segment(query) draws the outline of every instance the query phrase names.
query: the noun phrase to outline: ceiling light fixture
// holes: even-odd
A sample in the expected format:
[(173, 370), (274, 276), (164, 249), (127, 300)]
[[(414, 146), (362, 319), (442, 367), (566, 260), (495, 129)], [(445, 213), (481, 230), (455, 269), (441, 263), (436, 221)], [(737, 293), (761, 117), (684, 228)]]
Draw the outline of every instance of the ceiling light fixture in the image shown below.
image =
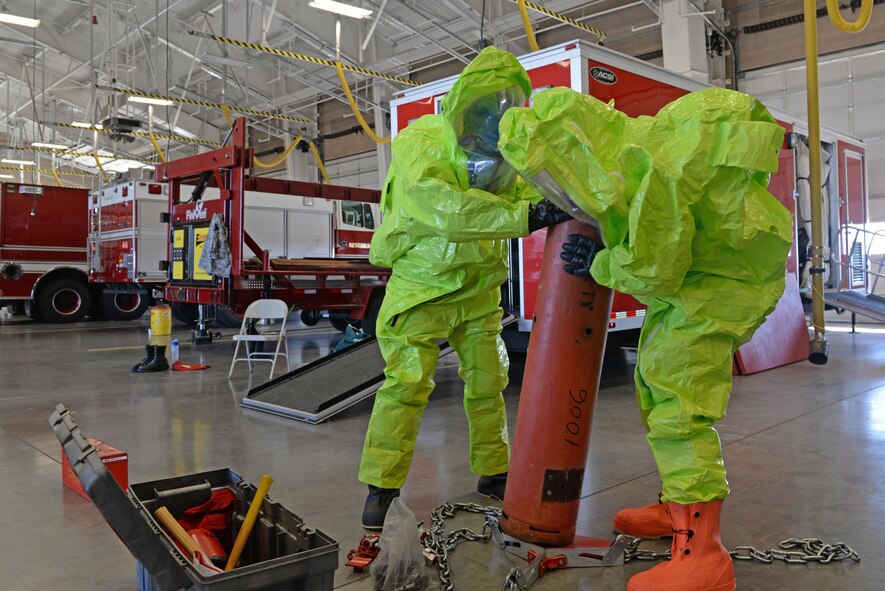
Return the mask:
[(32, 147), (43, 148), (61, 150), (66, 150), (69, 148), (64, 145), (58, 144), (39, 142), (32, 142)]
[(353, 18), (360, 19), (370, 16), (374, 11), (365, 9), (332, 0), (312, 0), (308, 6), (337, 14)]
[(142, 103), (151, 105), (168, 106), (174, 104), (173, 101), (166, 99), (161, 99), (149, 97), (135, 96), (129, 96), (128, 99), (129, 102)]
[(33, 165), (36, 163), (31, 160), (23, 160), (4, 158), (0, 162), (11, 164), (24, 165)]
[(74, 121), (70, 124), (75, 127), (87, 129), (103, 129), (103, 125), (99, 124), (92, 125), (91, 123), (78, 121)]
[(11, 179), (16, 178), (12, 175), (4, 174), (0, 174), (0, 179)]
[(37, 19), (11, 15), (2, 11), (0, 14), (0, 22), (33, 28), (37, 27), (41, 21)]
[(251, 67), (251, 61), (243, 60), (207, 53), (200, 54), (200, 60), (205, 61), (240, 67), (249, 68)]

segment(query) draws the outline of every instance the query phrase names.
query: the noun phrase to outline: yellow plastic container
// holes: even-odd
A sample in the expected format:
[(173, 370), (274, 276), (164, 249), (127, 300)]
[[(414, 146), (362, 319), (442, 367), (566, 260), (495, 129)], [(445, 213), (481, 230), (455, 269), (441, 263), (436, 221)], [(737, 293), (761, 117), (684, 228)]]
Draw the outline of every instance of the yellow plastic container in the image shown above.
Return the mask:
[(150, 312), (151, 337), (155, 337), (170, 336), (172, 331), (172, 322), (171, 307), (167, 305), (160, 305), (151, 307)]

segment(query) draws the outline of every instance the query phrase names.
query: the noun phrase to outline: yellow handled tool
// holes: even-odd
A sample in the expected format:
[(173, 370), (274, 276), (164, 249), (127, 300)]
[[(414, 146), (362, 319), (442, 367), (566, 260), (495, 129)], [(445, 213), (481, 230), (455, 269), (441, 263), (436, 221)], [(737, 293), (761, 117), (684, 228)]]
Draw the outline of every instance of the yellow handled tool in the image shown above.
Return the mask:
[(169, 535), (183, 548), (190, 558), (194, 558), (195, 552), (199, 549), (194, 541), (190, 536), (172, 515), (166, 507), (161, 507), (154, 512), (155, 518)]
[(263, 501), (267, 494), (274, 479), (268, 475), (263, 475), (261, 479), (256, 492), (234, 544), (225, 567), (223, 571), (229, 571), (236, 565), (245, 546), (258, 515)]

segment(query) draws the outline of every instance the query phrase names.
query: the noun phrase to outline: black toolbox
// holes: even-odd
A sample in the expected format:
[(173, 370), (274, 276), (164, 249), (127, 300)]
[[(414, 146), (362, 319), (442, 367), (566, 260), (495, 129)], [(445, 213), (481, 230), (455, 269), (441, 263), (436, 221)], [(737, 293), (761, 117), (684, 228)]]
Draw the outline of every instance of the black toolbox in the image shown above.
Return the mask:
[(50, 418), (50, 423), (84, 489), (110, 525), (137, 560), (138, 587), (140, 591), (176, 591), (183, 589), (214, 591), (332, 591), (338, 560), (339, 543), (318, 530), (306, 527), (301, 518), (281, 505), (264, 498), (259, 516), (240, 561), (240, 567), (227, 572), (205, 575), (195, 569), (153, 518), (158, 492), (209, 483), (214, 491), (225, 486), (237, 497), (232, 536), (235, 537), (257, 488), (246, 482), (233, 470), (223, 469), (130, 485), (128, 492), (123, 491), (108, 471), (65, 407), (59, 403)]

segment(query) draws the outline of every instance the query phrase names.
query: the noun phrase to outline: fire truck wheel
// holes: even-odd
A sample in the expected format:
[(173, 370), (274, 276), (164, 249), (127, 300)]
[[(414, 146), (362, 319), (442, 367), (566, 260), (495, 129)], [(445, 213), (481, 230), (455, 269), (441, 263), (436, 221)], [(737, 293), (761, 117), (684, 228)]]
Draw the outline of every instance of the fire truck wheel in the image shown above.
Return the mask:
[(303, 324), (307, 326), (315, 326), (319, 322), (320, 316), (318, 313), (310, 311), (302, 310), (300, 314), (300, 318)]
[(81, 320), (86, 314), (90, 308), (91, 302), (91, 295), (87, 285), (82, 281), (71, 278), (60, 278), (50, 282), (39, 291), (37, 301), (41, 317), (46, 321), (51, 323), (74, 322)]
[(345, 332), (348, 325), (352, 326), (357, 329), (361, 327), (361, 322), (358, 320), (354, 320), (346, 319), (342, 317), (330, 317), (330, 321), (333, 327), (340, 332)]
[(195, 327), (197, 323), (199, 316), (197, 305), (187, 302), (175, 302), (171, 304), (173, 317), (181, 323), (191, 327)]
[(242, 325), (243, 319), (242, 315), (237, 314), (225, 306), (219, 306), (216, 307), (216, 321), (221, 327), (228, 328), (240, 328)]
[(119, 292), (115, 293), (102, 293), (101, 309), (108, 319), (120, 321), (136, 319), (142, 317), (149, 305), (149, 298), (145, 292)]

